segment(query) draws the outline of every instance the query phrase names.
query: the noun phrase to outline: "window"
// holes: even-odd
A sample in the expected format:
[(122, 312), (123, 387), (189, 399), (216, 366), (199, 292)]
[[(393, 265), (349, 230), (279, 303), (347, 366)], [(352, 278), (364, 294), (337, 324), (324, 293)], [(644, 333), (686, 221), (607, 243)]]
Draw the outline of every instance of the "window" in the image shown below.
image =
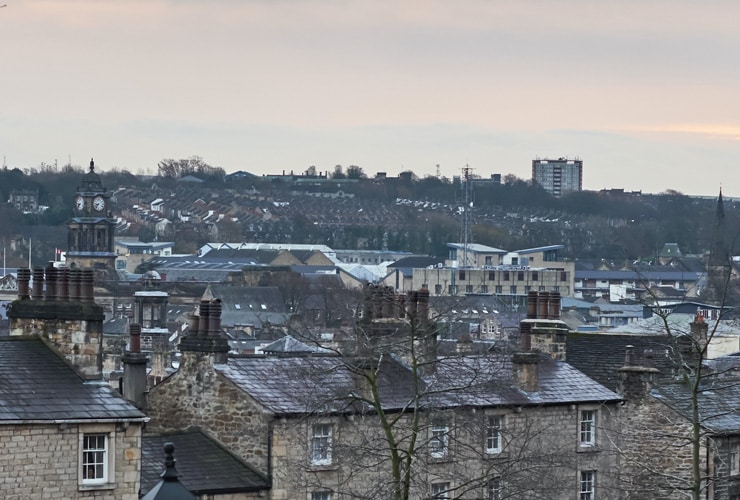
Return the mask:
[(440, 284), (435, 284), (435, 295), (441, 295), (442, 293), (442, 285)]
[(466, 278), (466, 271), (464, 270), (460, 270), (459, 273), (459, 279), (460, 281), (464, 281)]
[(579, 496), (580, 500), (594, 500), (595, 496), (595, 471), (591, 470), (587, 471), (580, 471), (580, 487)]
[(517, 271), (517, 280), (520, 281), (524, 281), (525, 278), (524, 273), (523, 271), (519, 271), (518, 273)]
[(560, 281), (568, 281), (567, 272), (565, 271), (561, 271), (560, 276)]
[(332, 463), (332, 426), (329, 424), (318, 424), (313, 426), (313, 430), (311, 458), (311, 463), (315, 465), (327, 465)]
[(320, 492), (312, 492), (311, 496), (311, 500), (331, 500), (331, 492), (322, 491)]
[(486, 294), (488, 293), (488, 285), (481, 285), (480, 289), (481, 293)]
[(512, 295), (516, 295), (517, 291), (517, 287), (516, 285), (512, 285), (511, 287), (510, 285), (510, 292)]
[(502, 294), (503, 292), (503, 286), (501, 285), (496, 285), (495, 288), (495, 293), (498, 294)]
[(488, 274), (488, 280), (490, 281), (494, 281), (495, 279), (495, 271), (489, 271)]
[(536, 271), (532, 271), (531, 276), (532, 281), (538, 281), (538, 272)]
[(595, 443), (595, 434), (596, 414), (596, 410), (581, 410), (580, 415), (579, 428), (579, 442), (580, 446), (593, 446)]
[[(449, 429), (447, 425), (443, 423), (435, 423), (431, 429), (430, 451), (432, 458), (443, 458), (447, 456), (448, 452), (448, 447)], [(439, 497), (443, 499), (447, 497)]]
[(738, 460), (739, 456), (737, 450), (732, 450), (729, 454), (728, 471), (729, 475), (736, 475), (740, 474), (740, 464)]
[(473, 293), (473, 285), (466, 285), (466, 293)]
[(503, 417), (499, 415), (492, 415), (487, 418), (486, 433), (486, 453), (491, 454), (496, 454), (502, 452), (502, 437), (501, 433), (503, 421)]
[(449, 499), (449, 492), (451, 487), (449, 482), (443, 482), (439, 483), (433, 483), (431, 486), (432, 499)]
[(103, 433), (97, 433), (95, 434), (83, 434), (82, 439), (82, 458), (81, 462), (82, 470), (82, 484), (103, 484), (108, 482), (108, 435)]
[(457, 293), (457, 285), (450, 285), (448, 286), (449, 294), (452, 295), (456, 295)]
[(509, 271), (504, 271), (503, 274), (503, 279), (504, 281), (508, 281), (510, 280)]
[(484, 497), (488, 500), (501, 500), (503, 497), (502, 486), (502, 482), (500, 478), (494, 478), (488, 482), (487, 486), (486, 497)]

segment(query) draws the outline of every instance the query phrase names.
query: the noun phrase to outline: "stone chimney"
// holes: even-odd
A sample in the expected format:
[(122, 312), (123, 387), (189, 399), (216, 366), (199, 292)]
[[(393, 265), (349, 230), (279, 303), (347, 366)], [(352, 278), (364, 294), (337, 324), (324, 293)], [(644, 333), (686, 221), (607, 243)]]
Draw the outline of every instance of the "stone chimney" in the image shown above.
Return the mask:
[(560, 294), (556, 292), (542, 292), (530, 291), (528, 295), (527, 318), (520, 322), (520, 348), (524, 351), (539, 351), (548, 355), (554, 359), (565, 361), (566, 357), (566, 342), (569, 329), (566, 323), (560, 320)]
[(625, 365), (619, 369), (619, 381), (618, 392), (622, 398), (630, 402), (638, 402), (644, 399), (649, 393), (655, 382), (655, 378), (659, 371), (655, 368), (637, 365), (635, 357), (633, 345), (626, 346)]
[(129, 325), (129, 331), (130, 337), (129, 348), (122, 357), (122, 361), (124, 368), (122, 393), (124, 397), (135, 404), (141, 409), (145, 409), (146, 405), (146, 392), (148, 388), (147, 375), (147, 358), (145, 354), (141, 353), (141, 346), (140, 342), (141, 332), (141, 325), (134, 323)]
[(12, 336), (38, 336), (48, 342), (72, 364), (81, 377), (91, 380), (98, 380), (102, 378), (102, 335), (104, 315), (103, 308), (94, 302), (92, 295), (92, 270), (89, 276), (89, 297), (83, 301), (81, 297), (64, 294), (65, 284), (68, 275), (51, 266), (47, 268), (34, 268), (32, 272), (33, 280), (32, 289), (29, 296), (28, 278), (31, 274), (30, 269), (19, 269), (19, 297), (8, 307), (9, 331)]
[(186, 362), (186, 357), (194, 356), (198, 358), (204, 356), (212, 357), (215, 364), (225, 363), (228, 357), (229, 347), (228, 341), (221, 331), (221, 299), (212, 300), (201, 300), (199, 308), (198, 327), (196, 331), (189, 331), (188, 335), (182, 338), (179, 346), (183, 356), (182, 364)]
[(515, 386), (521, 390), (529, 393), (538, 391), (538, 366), (540, 359), (540, 354), (536, 352), (517, 352), (512, 355), (512, 375)]
[(697, 313), (693, 322), (690, 323), (690, 335), (693, 342), (693, 347), (696, 353), (702, 352), (702, 359), (707, 359), (708, 328), (709, 325), (706, 322), (704, 317), (701, 313)]

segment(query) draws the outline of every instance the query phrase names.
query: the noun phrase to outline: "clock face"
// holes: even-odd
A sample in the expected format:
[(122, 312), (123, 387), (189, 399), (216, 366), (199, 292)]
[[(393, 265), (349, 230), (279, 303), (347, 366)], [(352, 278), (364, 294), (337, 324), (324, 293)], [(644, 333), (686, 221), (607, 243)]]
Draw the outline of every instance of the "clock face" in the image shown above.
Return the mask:
[(105, 207), (105, 200), (100, 196), (98, 196), (94, 199), (93, 204), (93, 208), (97, 211), (102, 211)]
[(77, 196), (75, 202), (75, 206), (77, 210), (82, 211), (84, 208), (84, 200), (81, 196)]

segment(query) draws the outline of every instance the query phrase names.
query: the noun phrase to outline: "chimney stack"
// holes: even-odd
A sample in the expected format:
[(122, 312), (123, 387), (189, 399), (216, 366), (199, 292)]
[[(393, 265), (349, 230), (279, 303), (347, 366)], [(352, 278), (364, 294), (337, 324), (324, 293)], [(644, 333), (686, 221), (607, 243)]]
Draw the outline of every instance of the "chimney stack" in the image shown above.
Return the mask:
[(626, 346), (625, 361), (625, 365), (619, 369), (619, 385), (617, 391), (621, 397), (630, 402), (639, 402), (648, 395), (655, 382), (655, 378), (659, 371), (655, 368), (637, 365), (633, 345)]
[(31, 298), (35, 300), (42, 300), (44, 297), (44, 269), (39, 267), (33, 268), (33, 276), (32, 293)]
[(147, 359), (146, 355), (140, 352), (141, 325), (134, 323), (129, 325), (129, 332), (130, 336), (129, 349), (122, 357), (122, 362), (124, 366), (123, 382), (123, 396), (137, 405), (141, 409), (146, 408), (146, 392), (148, 388), (147, 377)]
[(521, 390), (529, 393), (538, 391), (538, 367), (540, 355), (538, 352), (517, 352), (512, 355), (512, 372), (515, 385)]
[(27, 268), (21, 268), (17, 270), (18, 293), (18, 298), (21, 300), (25, 300), (30, 298), (29, 286), (31, 275), (31, 270)]

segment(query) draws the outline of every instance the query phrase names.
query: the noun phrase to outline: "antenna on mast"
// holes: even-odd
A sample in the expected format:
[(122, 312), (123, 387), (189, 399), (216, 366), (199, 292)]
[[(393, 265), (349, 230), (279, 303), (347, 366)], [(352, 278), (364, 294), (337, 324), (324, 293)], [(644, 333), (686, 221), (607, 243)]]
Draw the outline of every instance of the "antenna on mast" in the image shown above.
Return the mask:
[(472, 212), (473, 208), (472, 189), (472, 168), (467, 164), (462, 169), (462, 176), (461, 180), (463, 192), (464, 205), (462, 215), (461, 233), (463, 245), (463, 267), (468, 265), (468, 248), (472, 241)]

